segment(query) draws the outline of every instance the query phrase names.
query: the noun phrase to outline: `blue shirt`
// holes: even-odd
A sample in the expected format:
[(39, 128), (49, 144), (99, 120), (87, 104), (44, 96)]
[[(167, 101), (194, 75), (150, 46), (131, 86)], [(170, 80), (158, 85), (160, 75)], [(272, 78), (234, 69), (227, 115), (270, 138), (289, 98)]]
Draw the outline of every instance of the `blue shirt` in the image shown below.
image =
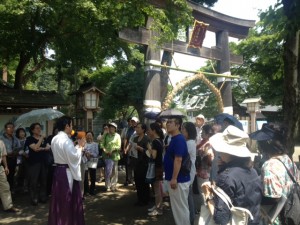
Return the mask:
[(13, 153), (15, 151), (20, 152), (18, 151), (22, 150), (21, 146), (22, 147), (18, 139), (14, 136), (10, 139), (5, 133), (1, 136), (0, 137), (0, 141), (1, 139), (4, 143), (6, 148), (7, 154)]
[[(165, 179), (169, 181), (172, 179), (173, 172), (174, 166), (174, 157), (176, 156), (181, 157), (183, 158), (187, 156), (188, 152), (186, 141), (183, 135), (182, 134), (178, 134), (178, 135), (172, 137), (164, 158), (164, 159)], [(177, 183), (182, 183), (190, 181), (190, 174), (184, 175), (179, 172), (177, 179)]]

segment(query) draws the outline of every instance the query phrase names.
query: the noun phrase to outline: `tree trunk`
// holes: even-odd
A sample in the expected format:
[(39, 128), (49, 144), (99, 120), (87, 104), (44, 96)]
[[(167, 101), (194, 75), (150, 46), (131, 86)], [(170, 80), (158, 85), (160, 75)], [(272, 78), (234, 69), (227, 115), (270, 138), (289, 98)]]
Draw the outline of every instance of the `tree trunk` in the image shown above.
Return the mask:
[(30, 57), (23, 52), (21, 52), (20, 55), (20, 57), (18, 65), (16, 69), (15, 77), (14, 88), (15, 89), (19, 89), (19, 90), (23, 89), (23, 81), (24, 71), (27, 65), (30, 61)]
[(298, 135), (299, 130), (300, 112), (299, 110), (300, 106), (299, 81), (300, 81), (299, 66), (299, 36), (300, 32), (298, 30), (294, 35), (290, 35), (286, 40), (284, 47), (284, 98), (283, 102), (284, 118), (284, 124), (287, 129), (287, 147), (289, 155), (292, 156), (294, 152), (295, 139)]
[(300, 95), (299, 91), (300, 75), (299, 46), (300, 25), (298, 19), (299, 16), (297, 12), (300, 8), (298, 0), (282, 0), (284, 12), (287, 18), (286, 32), (286, 36), (284, 46), (284, 54), (283, 58), (284, 62), (284, 97), (283, 102), (284, 120), (284, 124), (286, 127), (286, 134), (287, 138), (286, 140), (288, 153), (291, 157), (294, 153), (295, 139), (299, 133), (300, 111), (299, 112), (300, 104)]
[(3, 81), (8, 82), (8, 64), (9, 60), (8, 59), (8, 55), (7, 50), (3, 56), (2, 71), (2, 77)]
[(7, 64), (5, 63), (3, 63), (2, 72), (2, 80), (6, 82), (8, 81), (8, 73)]
[(138, 116), (140, 120), (140, 121), (144, 121), (144, 109), (142, 104), (136, 105), (138, 104), (134, 105), (134, 107), (136, 110), (138, 114)]

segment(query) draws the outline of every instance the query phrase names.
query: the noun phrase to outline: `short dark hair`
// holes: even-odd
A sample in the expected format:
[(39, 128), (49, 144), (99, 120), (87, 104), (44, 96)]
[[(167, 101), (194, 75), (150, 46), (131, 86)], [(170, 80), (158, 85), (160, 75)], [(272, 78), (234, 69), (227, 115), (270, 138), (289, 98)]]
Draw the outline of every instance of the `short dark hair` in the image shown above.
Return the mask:
[(162, 126), (163, 122), (161, 118), (159, 118), (155, 120), (155, 124), (156, 122), (162, 129)]
[(94, 134), (93, 131), (88, 131), (87, 130), (86, 135), (89, 133), (91, 133), (94, 138)]
[(29, 131), (30, 135), (33, 135), (33, 132), (32, 132), (35, 128), (37, 125), (41, 127), (41, 124), (37, 122), (38, 123), (32, 123), (29, 128)]
[(5, 123), (4, 127), (6, 130), (9, 125), (13, 125), (14, 127), (14, 123), (10, 121), (6, 123)]
[(203, 131), (210, 137), (214, 135), (214, 131), (211, 125), (207, 124), (203, 126), (202, 127), (202, 133)]
[(137, 126), (140, 125), (141, 125), (142, 131), (143, 129), (145, 134), (147, 131), (147, 125), (143, 123), (138, 123)]
[(56, 123), (56, 127), (58, 128), (58, 131), (64, 131), (67, 124), (68, 125), (70, 126), (72, 121), (72, 118), (68, 116), (64, 116), (60, 118), (59, 118)]
[(26, 132), (24, 128), (18, 128), (16, 131), (16, 136), (19, 140), (20, 136), (20, 132), (23, 131), (25, 134), (25, 138), (26, 136)]
[(56, 130), (57, 130), (59, 129), (55, 126), (54, 126), (52, 131), (52, 135), (55, 135)]
[(175, 124), (179, 125), (179, 130), (181, 130), (182, 122), (183, 122), (182, 117), (178, 116), (170, 116), (169, 119), (174, 119)]
[(231, 165), (232, 165), (236, 166), (250, 169), (251, 168), (253, 164), (252, 165), (251, 157), (239, 157), (232, 155), (230, 155), (230, 161)]
[(186, 122), (181, 125), (186, 129), (188, 135), (187, 140), (196, 140), (197, 136), (197, 131), (194, 123), (190, 122)]

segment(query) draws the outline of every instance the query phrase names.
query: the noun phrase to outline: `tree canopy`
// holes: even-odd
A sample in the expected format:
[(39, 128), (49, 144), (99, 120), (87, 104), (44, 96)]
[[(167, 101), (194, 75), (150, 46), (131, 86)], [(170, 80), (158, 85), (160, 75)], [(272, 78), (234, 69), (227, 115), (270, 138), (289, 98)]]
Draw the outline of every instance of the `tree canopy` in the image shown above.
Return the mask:
[(233, 74), (238, 74), (242, 76), (240, 80), (233, 85), (234, 95), (240, 103), (243, 99), (255, 96), (261, 96), (265, 104), (270, 105), (281, 105), (283, 96), (283, 57), (282, 59), (283, 49), (282, 20), (282, 12), (280, 11), (269, 10), (260, 14), (260, 20), (253, 29), (250, 30), (249, 36), (245, 39), (238, 43), (231, 43), (231, 48), (233, 52), (243, 56), (245, 62), (240, 66), (233, 66), (231, 69)]
[(73, 64), (78, 68), (87, 67), (101, 67), (106, 59), (112, 57), (121, 57), (124, 51), (128, 50), (127, 44), (118, 40), (118, 31), (123, 28), (128, 27), (136, 28), (140, 26), (144, 26), (147, 17), (152, 17), (156, 20), (152, 28), (162, 31), (164, 40), (169, 40), (175, 37), (180, 26), (185, 26), (191, 23), (191, 19), (190, 10), (184, 0), (168, 1), (168, 5), (167, 9), (162, 9), (156, 8), (146, 1), (135, 0), (131, 1), (76, 0), (66, 1), (57, 0), (51, 1), (39, 1), (28, 0), (24, 1), (10, 0), (5, 0), (0, 3), (0, 57), (2, 65), (9, 68), (11, 78), (14, 82), (14, 87), (20, 89), (24, 87), (34, 73), (45, 66), (46, 61), (51, 60), (55, 60), (58, 65), (69, 63)]

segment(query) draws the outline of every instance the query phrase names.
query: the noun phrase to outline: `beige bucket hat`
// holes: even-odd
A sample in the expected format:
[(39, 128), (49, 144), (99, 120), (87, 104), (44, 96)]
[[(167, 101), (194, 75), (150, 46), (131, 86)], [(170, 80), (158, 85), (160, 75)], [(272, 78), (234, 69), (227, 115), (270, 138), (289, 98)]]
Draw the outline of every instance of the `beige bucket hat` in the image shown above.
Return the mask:
[(251, 157), (251, 153), (247, 147), (247, 142), (249, 138), (248, 134), (234, 126), (230, 125), (222, 132), (224, 133), (218, 133), (212, 136), (209, 140), (209, 141), (213, 148), (214, 149), (218, 152), (226, 153), (232, 155), (239, 157)]

